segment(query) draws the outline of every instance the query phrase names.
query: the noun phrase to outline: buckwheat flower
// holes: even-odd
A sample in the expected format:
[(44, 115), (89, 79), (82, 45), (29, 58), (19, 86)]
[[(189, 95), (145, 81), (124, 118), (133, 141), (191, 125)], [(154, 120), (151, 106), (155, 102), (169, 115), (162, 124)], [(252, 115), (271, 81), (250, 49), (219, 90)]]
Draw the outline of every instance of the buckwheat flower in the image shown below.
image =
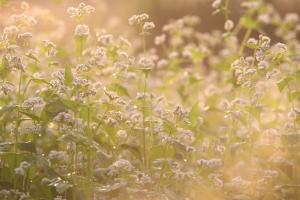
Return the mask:
[(16, 37), (19, 31), (19, 28), (15, 26), (8, 26), (10, 27), (5, 27), (3, 31), (4, 37), (4, 39), (7, 39), (11, 38)]
[(98, 36), (97, 37), (97, 42), (98, 42), (103, 45), (109, 45), (113, 43), (114, 39), (113, 35), (109, 34), (102, 34)]
[(90, 33), (89, 28), (87, 25), (83, 24), (78, 24), (80, 25), (77, 25), (74, 32), (75, 36), (76, 36), (85, 37), (83, 36), (87, 37), (89, 34)]
[(5, 95), (7, 95), (13, 92), (14, 88), (12, 84), (7, 83), (0, 80), (0, 94)]
[(179, 53), (177, 51), (173, 51), (169, 53), (168, 56), (169, 59), (174, 59), (179, 57)]
[(13, 56), (9, 61), (9, 66), (14, 70), (20, 70), (24, 71), (25, 67), (22, 60), (20, 60), (22, 59), (16, 56)]
[(222, 3), (222, 0), (216, 0), (212, 3), (212, 7), (216, 9), (221, 7)]
[(49, 159), (58, 161), (67, 162), (69, 158), (66, 152), (65, 151), (61, 151), (51, 150), (48, 155)]
[(207, 166), (210, 168), (219, 168), (223, 166), (224, 164), (223, 160), (218, 158), (214, 158), (209, 160), (208, 161)]
[(69, 123), (69, 124), (73, 122), (73, 116), (69, 113), (63, 112), (61, 112), (57, 114), (53, 119), (54, 122), (61, 123)]
[(262, 69), (260, 70), (267, 69), (269, 67), (269, 63), (266, 61), (259, 61), (257, 65), (258, 69)]
[(23, 108), (27, 109), (38, 108), (42, 107), (45, 103), (42, 98), (38, 97), (32, 97), (30, 98), (25, 100), (22, 105), (23, 107)]
[(284, 21), (290, 23), (297, 23), (299, 20), (299, 15), (296, 13), (289, 13), (285, 15)]
[(76, 67), (75, 66), (77, 72), (82, 71), (84, 72), (89, 71), (89, 70), (91, 66), (88, 64), (77, 64)]
[(51, 179), (44, 177), (43, 179), (42, 177), (41, 184), (45, 185), (49, 185), (51, 183)]
[(3, 190), (0, 190), (0, 197), (4, 197), (4, 199), (8, 199), (9, 195), (10, 197), (11, 191), (5, 189), (1, 189)]
[(257, 40), (253, 38), (249, 38), (247, 42), (247, 47), (251, 48), (249, 49), (254, 49), (258, 47), (258, 41)]
[(20, 163), (20, 167), (24, 169), (28, 169), (31, 165), (31, 164), (25, 161), (23, 161)]
[(84, 17), (95, 11), (95, 8), (94, 7), (90, 5), (86, 5), (85, 3), (80, 3), (77, 8), (73, 7), (69, 7), (67, 10), (67, 12), (70, 16), (72, 18), (78, 18), (76, 19), (80, 20)]
[(17, 167), (19, 168), (15, 168), (15, 173), (18, 175), (24, 176), (25, 174), (25, 172), (23, 168), (21, 167)]
[(61, 196), (57, 196), (52, 200), (67, 200)]
[(153, 69), (154, 65), (154, 64), (153, 60), (147, 57), (141, 57), (139, 60), (138, 65), (139, 63), (139, 68), (146, 71), (151, 70)]
[(31, 134), (39, 134), (41, 132), (42, 126), (40, 124), (32, 122), (33, 121), (23, 121), (20, 125), (18, 129), (18, 130), (21, 135), (33, 133)]
[(118, 133), (117, 134), (118, 138), (122, 139), (126, 139), (127, 137), (127, 132), (124, 130), (120, 130), (116, 132)]
[(189, 145), (193, 143), (195, 139), (194, 136), (194, 135), (192, 131), (181, 128), (178, 128), (177, 130), (179, 134), (178, 137), (179, 141), (183, 143), (184, 144), (185, 144)]
[(143, 26), (143, 30), (146, 31), (147, 31), (151, 30), (155, 28), (155, 24), (152, 22), (145, 22)]
[(130, 25), (137, 25), (135, 24), (139, 25), (143, 23), (144, 22), (149, 19), (149, 15), (145, 13), (138, 15), (134, 15), (129, 18), (128, 21)]
[(281, 43), (277, 43), (277, 45), (276, 43), (274, 47), (278, 50), (278, 53), (283, 53), (287, 51), (288, 49), (286, 44)]
[(155, 45), (160, 45), (164, 43), (165, 43), (166, 39), (166, 34), (162, 34), (160, 35), (155, 37), (155, 42), (154, 40)]
[(246, 9), (258, 9), (261, 4), (259, 1), (245, 1), (247, 2), (242, 2), (241, 6)]
[(234, 26), (234, 22), (231, 20), (226, 20), (225, 24), (224, 25), (224, 29), (227, 31), (231, 31), (232, 30)]
[(165, 59), (162, 59), (158, 61), (157, 64), (157, 68), (160, 69), (167, 67), (169, 63), (169, 61)]
[(121, 169), (129, 171), (133, 170), (134, 168), (131, 163), (127, 160), (123, 159), (120, 159), (118, 160), (113, 163), (113, 167), (114, 166)]
[(267, 36), (261, 35), (259, 37), (259, 43), (260, 47), (264, 50), (268, 49), (270, 46), (271, 39)]

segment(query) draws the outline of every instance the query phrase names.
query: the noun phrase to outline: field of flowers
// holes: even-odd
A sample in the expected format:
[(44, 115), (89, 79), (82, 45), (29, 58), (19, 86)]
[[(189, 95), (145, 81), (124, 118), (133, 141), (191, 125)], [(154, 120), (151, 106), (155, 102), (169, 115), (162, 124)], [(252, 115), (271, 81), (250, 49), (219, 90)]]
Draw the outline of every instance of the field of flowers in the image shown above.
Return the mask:
[(75, 24), (60, 44), (55, 39), (65, 27), (57, 22), (51, 32), (36, 27), (41, 16), (48, 15), (46, 27), (54, 23), (51, 12), (40, 11), (40, 17), (35, 17), (37, 12), (26, 2), (1, 0), (0, 5), (9, 7), (11, 2), (17, 13), (5, 13), (11, 16), (0, 16), (3, 27), (0, 31), (0, 199), (7, 200), (201, 200), (300, 200), (300, 104), (300, 42), (297, 37), (300, 30), (300, 19), (296, 13), (279, 14), (273, 5), (263, 0), (242, 0), (240, 6), (243, 15), (237, 20), (231, 19), (230, 0), (211, 0), (212, 19), (216, 15), (223, 17), (223, 27), (209, 32), (200, 32), (198, 26), (209, 23), (209, 19), (201, 20), (196, 16), (188, 15), (178, 19), (170, 19), (169, 23), (158, 29), (150, 16), (142, 12), (128, 17), (128, 24), (123, 24), (124, 34), (117, 33), (110, 27), (92, 27), (90, 23), (98, 7), (84, 2), (64, 10)]

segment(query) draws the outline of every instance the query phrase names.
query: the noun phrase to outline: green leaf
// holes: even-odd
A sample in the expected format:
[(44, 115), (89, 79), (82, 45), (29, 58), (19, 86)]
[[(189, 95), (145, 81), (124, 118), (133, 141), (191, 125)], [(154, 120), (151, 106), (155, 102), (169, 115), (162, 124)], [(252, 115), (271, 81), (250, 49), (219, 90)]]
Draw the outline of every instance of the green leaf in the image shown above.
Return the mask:
[(68, 109), (63, 103), (60, 99), (57, 99), (57, 100), (47, 103), (42, 111), (41, 115), (41, 119), (47, 121), (55, 117), (58, 113), (63, 112), (67, 112), (68, 110)]
[(292, 101), (296, 99), (299, 99), (300, 97), (300, 91), (294, 91), (288, 94), (290, 102), (291, 101)]
[(242, 26), (243, 26), (247, 29), (253, 29), (257, 28), (258, 24), (259, 23), (250, 16), (245, 16), (241, 18), (241, 22)]
[(0, 78), (4, 78), (8, 76), (6, 75), (8, 75), (10, 71), (9, 68), (9, 64), (7, 58), (4, 56), (3, 55), (2, 61), (0, 65)]
[(4, 114), (8, 113), (10, 113), (17, 107), (15, 105), (11, 106), (6, 106), (0, 109), (0, 116), (1, 118)]
[(163, 119), (163, 126), (165, 131), (169, 133), (173, 133), (176, 132), (176, 128), (174, 124), (175, 123), (173, 123), (167, 119)]
[(109, 84), (108, 89), (115, 92), (120, 96), (129, 96), (128, 90), (126, 88), (119, 84), (115, 83), (110, 85)]
[(281, 93), (284, 89), (289, 83), (289, 82), (293, 80), (293, 77), (292, 76), (288, 76), (284, 78), (277, 83), (278, 88)]
[(140, 150), (138, 147), (139, 146), (136, 146), (128, 144), (121, 144), (119, 147), (124, 150), (128, 150), (132, 152), (138, 159), (142, 161), (143, 160), (141, 151)]
[(73, 81), (73, 77), (71, 69), (71, 66), (69, 65), (68, 64), (65, 68), (64, 76), (65, 74), (65, 79), (64, 81), (65, 85), (70, 86), (71, 86)]
[(33, 120), (36, 121), (40, 121), (41, 120), (39, 116), (37, 116), (34, 114), (26, 111), (22, 111), (20, 110), (19, 112), (29, 117)]
[[(16, 144), (18, 145), (17, 146), (19, 150), (33, 153), (36, 153), (36, 144), (33, 142), (21, 142)], [(14, 143), (10, 142), (3, 142), (5, 143), (0, 143), (0, 147), (1, 151), (6, 151), (10, 149), (10, 148), (14, 146)]]
[(50, 85), (50, 83), (43, 79), (33, 78), (30, 80), (38, 84), (40, 84), (44, 83), (45, 84)]

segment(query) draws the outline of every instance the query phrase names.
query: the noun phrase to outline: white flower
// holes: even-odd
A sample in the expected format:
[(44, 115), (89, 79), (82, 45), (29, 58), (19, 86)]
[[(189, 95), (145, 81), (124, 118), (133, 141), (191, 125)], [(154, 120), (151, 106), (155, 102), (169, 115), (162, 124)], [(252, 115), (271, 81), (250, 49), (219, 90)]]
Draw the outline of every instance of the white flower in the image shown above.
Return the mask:
[(149, 19), (149, 15), (145, 13), (138, 15), (134, 15), (129, 18), (128, 21), (130, 25), (136, 25), (136, 24), (138, 25), (142, 23), (146, 20)]
[(222, 0), (216, 0), (212, 3), (212, 7), (216, 9), (220, 7), (222, 3)]
[(166, 35), (164, 34), (160, 35), (155, 37), (155, 42), (154, 40), (155, 45), (159, 45), (163, 44), (166, 40)]
[(120, 130), (117, 132), (117, 136), (121, 139), (126, 139), (127, 137), (127, 132), (124, 130)]
[(227, 31), (231, 31), (232, 30), (234, 26), (234, 22), (231, 20), (226, 20), (225, 24), (224, 25), (224, 29)]
[(17, 167), (19, 168), (15, 168), (15, 173), (18, 175), (24, 176), (25, 174), (25, 172), (23, 168), (21, 167)]
[(77, 25), (74, 32), (75, 36), (88, 36), (90, 32), (89, 29), (90, 28), (86, 25), (84, 24), (81, 24)]
[(153, 60), (147, 57), (141, 57), (139, 60), (138, 65), (139, 63), (140, 69), (145, 70), (150, 70), (154, 67), (154, 63)]
[(147, 31), (151, 30), (155, 28), (155, 24), (152, 22), (145, 22), (143, 26), (143, 30), (146, 31)]

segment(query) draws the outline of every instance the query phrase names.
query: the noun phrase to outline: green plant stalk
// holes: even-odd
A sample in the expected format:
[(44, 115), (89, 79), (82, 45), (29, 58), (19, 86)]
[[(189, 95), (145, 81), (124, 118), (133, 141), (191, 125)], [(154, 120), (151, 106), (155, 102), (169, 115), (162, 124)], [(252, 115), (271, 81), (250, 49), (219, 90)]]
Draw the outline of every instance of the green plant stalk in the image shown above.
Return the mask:
[[(93, 198), (92, 178), (93, 169), (92, 168), (92, 154), (91, 149), (88, 149), (88, 164), (87, 168), (88, 168), (87, 178), (92, 182), (88, 184), (88, 193), (87, 197), (88, 200), (92, 200)], [(90, 99), (88, 95), (87, 100), (88, 107), (87, 114), (87, 129), (89, 142), (92, 143), (92, 132), (90, 130)]]
[[(145, 129), (146, 127), (145, 119), (146, 113), (146, 100), (147, 84), (148, 72), (146, 71), (144, 71), (144, 85), (143, 92), (144, 96), (143, 100), (142, 109), (143, 120), (142, 118), (143, 138), (142, 137), (143, 142), (143, 147), (144, 169), (146, 173), (148, 170), (148, 158), (147, 151), (148, 153), (147, 140), (147, 134)], [(143, 49), (144, 57), (146, 54), (146, 35), (141, 26), (142, 33), (142, 37)]]
[(229, 18), (229, 0), (226, 0), (225, 2), (225, 6), (224, 10), (225, 20), (227, 21)]
[(144, 82), (144, 87), (143, 91), (144, 95), (142, 108), (143, 116), (142, 122), (143, 130), (143, 150), (144, 164), (144, 168), (147, 173), (148, 166), (147, 149), (147, 137), (145, 129), (146, 127), (145, 120), (146, 110), (145, 112), (146, 102), (146, 96), (145, 96), (147, 89), (147, 73), (145, 73)]
[(249, 29), (251, 28), (247, 29), (242, 41), (240, 48), (238, 52), (238, 55), (241, 56), (242, 56), (243, 53), (246, 45), (247, 41), (249, 38), (253, 30), (254, 29)]
[[(158, 190), (160, 190), (162, 181), (163, 175), (164, 172), (166, 167), (166, 163), (164, 162), (160, 172), (159, 179), (157, 184), (158, 188)], [(168, 142), (166, 142), (164, 147), (163, 154), (163, 158), (164, 158), (166, 157), (166, 153), (168, 148)]]
[[(17, 165), (17, 158), (18, 148), (19, 138), (19, 134), (18, 130), (20, 122), (20, 105), (19, 105), (21, 102), (21, 94), (22, 78), (23, 74), (22, 70), (20, 70), (19, 75), (18, 89), (17, 94), (17, 115), (15, 131), (15, 138), (14, 149), (15, 157), (14, 162), (14, 166), (12, 169), (14, 173), (14, 167), (16, 167)], [(13, 181), (14, 183), (14, 189), (17, 189), (17, 179), (16, 174)]]
[[(295, 185), (299, 185), (299, 170), (298, 165), (299, 167), (299, 161), (297, 153), (293, 155), (291, 152), (292, 155), (290, 156), (295, 160), (296, 164), (293, 168), (293, 181)], [(297, 197), (296, 200), (299, 200), (300, 198), (299, 193), (299, 189), (296, 189), (295, 192), (295, 196)], [(292, 92), (290, 84), (288, 83), (287, 85), (288, 93), (291, 93)], [(291, 102), (292, 109), (295, 110), (295, 105), (293, 99)], [(295, 130), (297, 127), (296, 120), (295, 119), (293, 123), (294, 125)]]

